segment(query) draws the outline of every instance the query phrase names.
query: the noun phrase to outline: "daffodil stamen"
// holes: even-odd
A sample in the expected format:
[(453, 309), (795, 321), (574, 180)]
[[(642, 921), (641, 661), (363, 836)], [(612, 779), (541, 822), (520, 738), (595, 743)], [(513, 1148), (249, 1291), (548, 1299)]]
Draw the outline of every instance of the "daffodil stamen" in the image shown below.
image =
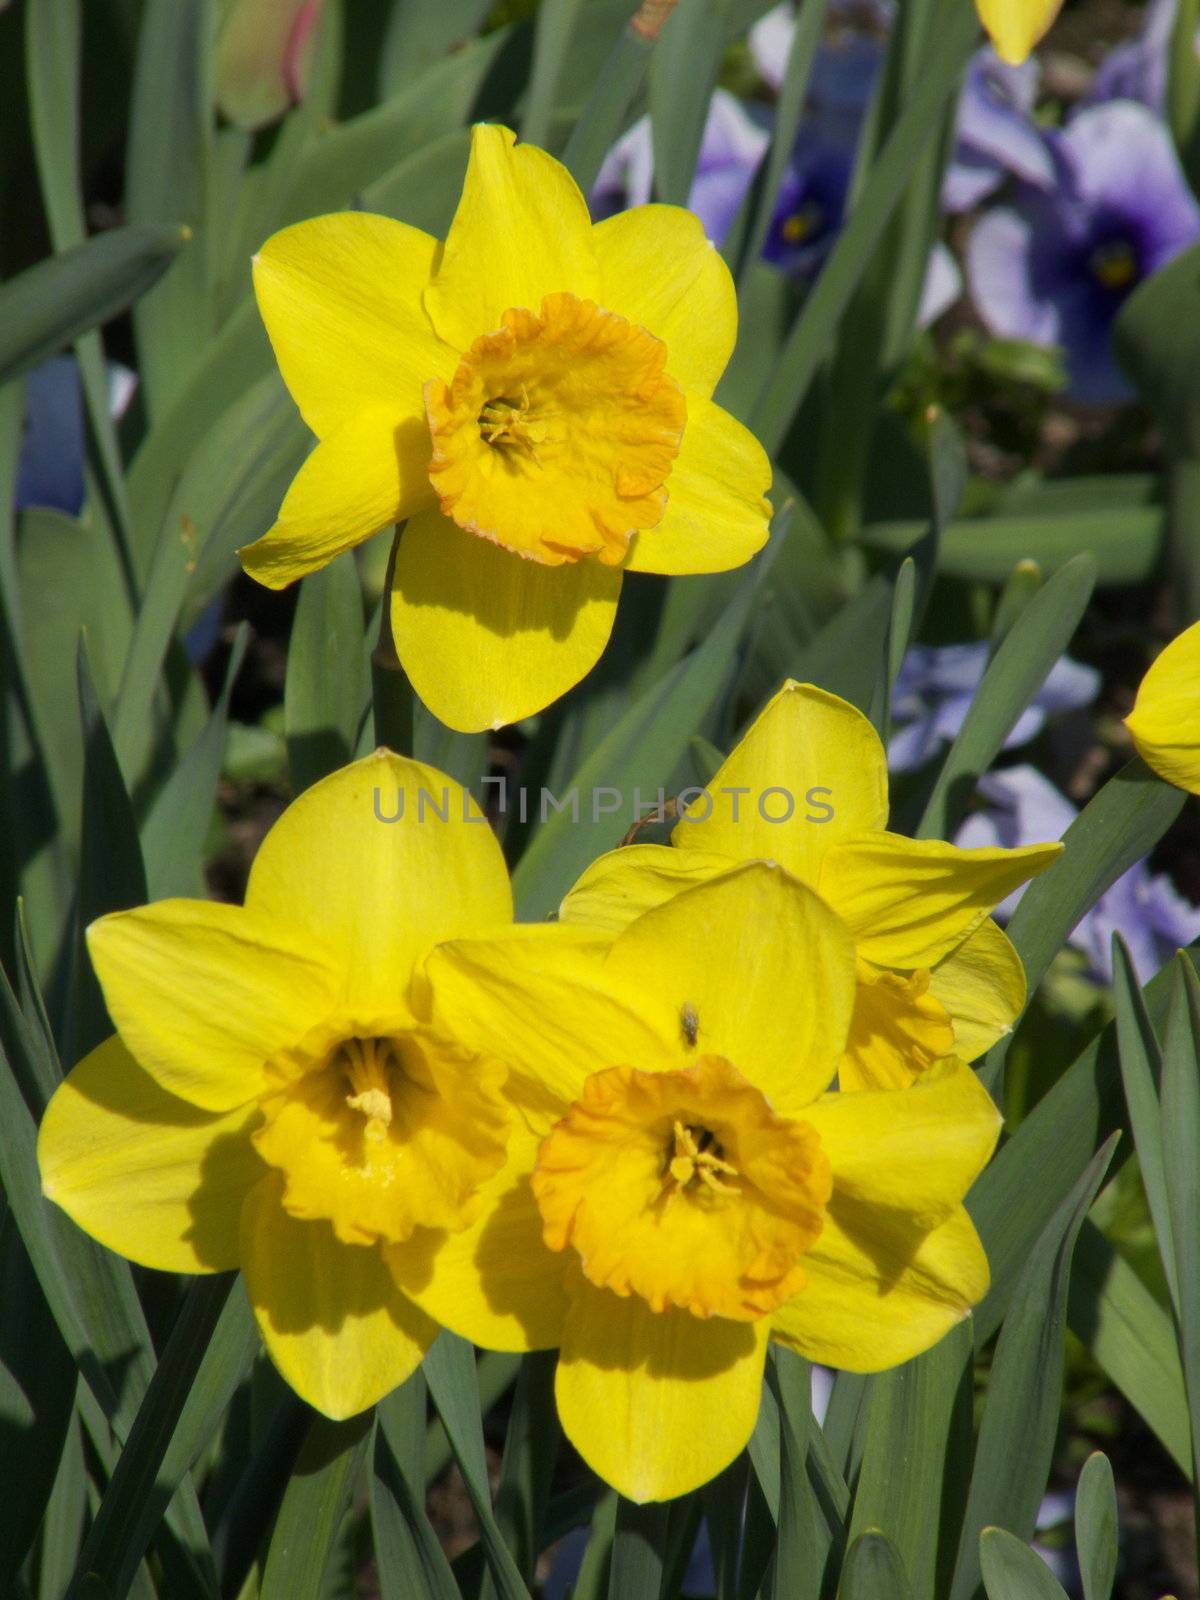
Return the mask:
[(543, 1237), (552, 1250), (574, 1249), (588, 1280), (619, 1295), (637, 1294), (657, 1313), (677, 1306), (699, 1316), (751, 1321), (768, 1314), (804, 1286), (803, 1258), (820, 1236), (831, 1190), (830, 1167), (817, 1134), (807, 1122), (776, 1117), (762, 1093), (723, 1057), (705, 1055), (683, 1070), (650, 1072), (618, 1067), (595, 1073), (584, 1083), (583, 1092), (541, 1147), (531, 1183), (543, 1220)]
[(677, 1118), (673, 1124), (673, 1139), (664, 1184), (670, 1183), (676, 1186), (668, 1191), (668, 1198), (672, 1199), (690, 1186), (694, 1178), (713, 1193), (724, 1195), (737, 1194), (737, 1186), (724, 1182), (722, 1177), (739, 1177), (737, 1168), (722, 1158), (722, 1148), (708, 1129), (688, 1126)]
[(394, 1040), (373, 1038), (351, 1038), (343, 1043), (335, 1055), (335, 1061), (353, 1092), (345, 1096), (346, 1104), (366, 1119), (365, 1137), (374, 1140), (384, 1138), (394, 1119), (393, 1097), (394, 1075), (402, 1069), (397, 1045)]

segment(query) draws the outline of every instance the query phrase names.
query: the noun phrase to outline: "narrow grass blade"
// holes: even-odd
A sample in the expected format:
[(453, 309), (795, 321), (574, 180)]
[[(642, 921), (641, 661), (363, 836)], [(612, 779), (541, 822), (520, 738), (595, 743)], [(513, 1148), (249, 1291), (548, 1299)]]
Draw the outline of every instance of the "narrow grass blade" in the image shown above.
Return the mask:
[(1076, 1489), (1075, 1518), (1076, 1547), (1085, 1600), (1111, 1600), (1118, 1559), (1118, 1507), (1112, 1466), (1102, 1451), (1094, 1451), (1084, 1464)]
[(594, 183), (607, 152), (625, 128), (629, 109), (646, 73), (656, 41), (678, 0), (644, 0), (622, 31), (587, 98), (561, 158), (585, 195)]
[(74, 1412), (75, 1366), (50, 1313), (11, 1213), (0, 1219), (0, 1506), (0, 1573), (18, 1572), (34, 1540), (58, 1474)]
[(364, 649), (363, 593), (353, 552), (348, 552), (302, 581), (289, 644), (284, 706), (290, 769), (295, 793), (351, 760), (371, 695)]
[(1162, 1054), (1149, 1019), (1126, 944), (1119, 934), (1113, 936), (1113, 993), (1122, 1080), (1147, 1200), (1173, 1307), (1178, 1314), (1179, 1300), (1170, 1200), (1164, 1166), (1162, 1118), (1159, 1101), (1159, 1086), (1162, 1080)]
[(1200, 982), (1190, 961), (1181, 954), (1172, 963), (1172, 987), (1163, 1051), (1161, 1102), (1164, 1176), (1176, 1262), (1177, 1324), (1192, 1436), (1193, 1483), (1200, 1498), (1200, 1255), (1196, 1248), (1196, 1219), (1200, 1214)]
[(751, 425), (771, 455), (777, 452), (817, 369), (832, 346), (842, 316), (866, 270), (934, 128), (944, 103), (960, 84), (965, 61), (978, 35), (978, 24), (969, 7), (948, 6), (937, 49), (881, 151), (855, 207), (813, 289), (805, 301), (750, 418)]
[(521, 126), (521, 136), (524, 141), (548, 148), (553, 127), (553, 116), (562, 85), (562, 74), (574, 30), (578, 27), (584, 0), (544, 0), (536, 12), (533, 59), (525, 111)]
[(472, 1346), (451, 1333), (443, 1330), (425, 1357), (423, 1368), (433, 1401), (445, 1426), (477, 1520), (489, 1572), (500, 1600), (529, 1600), (528, 1592), (497, 1524), (492, 1507), (482, 1433), (478, 1383)]
[(964, 815), (980, 774), (987, 771), (1008, 735), (1069, 643), (1087, 606), (1095, 584), (1095, 564), (1089, 556), (1080, 555), (1052, 577), (1024, 609), (990, 663), (940, 771), (916, 834), (921, 838), (950, 838)]
[(990, 1527), (984, 1530), (980, 1538), (980, 1563), (988, 1600), (1068, 1600), (1066, 1593), (1040, 1557), (1018, 1538), (1001, 1528)]
[(459, 1600), (459, 1592), (445, 1554), (425, 1510), (424, 1448), (426, 1425), (426, 1385), (418, 1372), (379, 1404), (369, 1489), (369, 1503), (382, 1600)]
[(701, 147), (711, 95), (716, 83), (725, 45), (726, 3), (722, 0), (685, 0), (664, 25), (649, 68), (649, 104), (656, 198), (665, 203), (686, 207)]
[(816, 1600), (821, 1592), (824, 1565), (829, 1545), (823, 1539), (808, 1472), (809, 1441), (816, 1425), (811, 1412), (811, 1364), (784, 1348), (773, 1348), (767, 1377), (778, 1407), (780, 1434), (780, 1484), (777, 1539), (766, 1585), (767, 1600)]
[[(243, 1292), (231, 1273), (195, 1281), (187, 1293), (91, 1529), (68, 1600), (79, 1600), (83, 1575), (95, 1575), (116, 1594), (124, 1594), (175, 1491), (218, 1428), (234, 1391), (248, 1370), (258, 1344), (257, 1332)], [(217, 1582), (207, 1547), (198, 1553), (208, 1592), (215, 1592)]]
[(984, 1527), (999, 1523), (1025, 1538), (1032, 1536), (1049, 1472), (1061, 1401), (1067, 1297), (1071, 1262), (1076, 1238), (1107, 1171), (1116, 1141), (1115, 1135), (1096, 1153), (1062, 1205), (1053, 1212), (1028, 1257), (1003, 1324), (992, 1363), (987, 1400), (980, 1428), (950, 1600), (972, 1600), (980, 1580), (979, 1536)]
[(129, 226), (99, 234), (73, 249), (43, 261), (12, 278), (0, 288), (0, 385), (7, 382), (126, 309), (162, 276), (191, 235), (179, 226)]
[(519, 1371), (510, 1415), (495, 1502), (496, 1520), (527, 1587), (533, 1588), (538, 1558), (543, 1546), (542, 1531), (561, 1432), (554, 1399), (554, 1385), (557, 1351), (536, 1351), (525, 1358)]
[(173, 896), (204, 895), (203, 852), (212, 817), (224, 754), (231, 692), (241, 667), (249, 637), (248, 625), (242, 622), (234, 639), (221, 692), (202, 733), (169, 775), (155, 799), (141, 831), (141, 846), (146, 868), (149, 897), (153, 900)]
[(87, 1516), (89, 1487), (81, 1427), (77, 1414), (71, 1417), (57, 1476), (45, 1507), (38, 1557), (37, 1600), (58, 1600), (64, 1595), (77, 1561)]
[(292, 1476), (287, 1487), (271, 1539), (258, 1600), (323, 1600), (326, 1573), (337, 1548), (343, 1522), (356, 1494), (372, 1433), (373, 1413), (369, 1411), (338, 1423), (314, 1413)]

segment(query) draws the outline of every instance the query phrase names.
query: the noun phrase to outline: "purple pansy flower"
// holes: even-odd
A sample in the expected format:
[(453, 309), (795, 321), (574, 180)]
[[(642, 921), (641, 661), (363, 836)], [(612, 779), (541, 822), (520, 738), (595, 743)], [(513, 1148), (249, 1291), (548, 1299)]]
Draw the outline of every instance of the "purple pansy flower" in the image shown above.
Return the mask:
[(989, 45), (976, 52), (970, 62), (958, 111), (955, 151), (942, 190), (943, 207), (952, 214), (972, 209), (997, 189), (1010, 174), (1034, 185), (1051, 185), (1054, 180), (1054, 163), (1042, 134), (1031, 119), (1041, 71), (1033, 57), (1018, 67), (1005, 64)]
[[(769, 142), (769, 131), (753, 119), (735, 96), (719, 88), (712, 97), (688, 205), (703, 223), (707, 237), (721, 245), (745, 197)], [(651, 200), (653, 187), (653, 156), (650, 120), (644, 116), (609, 150), (592, 191), (589, 204), (596, 221)]]
[[(1136, 972), (1143, 983), (1155, 975), (1176, 950), (1200, 936), (1200, 909), (1182, 897), (1166, 874), (1152, 874), (1145, 860), (1138, 862), (1112, 884), (1072, 932), (1069, 942), (1085, 954), (1094, 977), (1107, 984), (1112, 979), (1111, 938), (1118, 931), (1127, 943)], [(979, 792), (992, 806), (967, 818), (954, 841), (962, 847), (997, 846), (1011, 848), (1061, 837), (1078, 813), (1075, 807), (1034, 767), (1021, 765), (987, 774), (978, 783)], [(996, 916), (1003, 921), (1010, 915), (1024, 890), (1024, 886), (996, 908)]]
[[(895, 726), (887, 756), (892, 770), (905, 771), (919, 767), (958, 734), (987, 665), (989, 647), (986, 641), (941, 647), (916, 645), (906, 654), (893, 688), (892, 715)], [(1009, 749), (1030, 741), (1042, 729), (1047, 713), (1074, 710), (1092, 703), (1100, 687), (1100, 676), (1094, 669), (1064, 656), (1057, 661), (1032, 702), (1021, 714), (1004, 745)]]
[(1143, 106), (1126, 100), (1083, 109), (1064, 130), (1044, 135), (1055, 164), (1055, 183), (1049, 190), (1022, 183), (1012, 205), (990, 211), (976, 223), (967, 250), (968, 281), (980, 315), (992, 333), (1065, 349), (1072, 396), (1099, 404), (1122, 399), (1131, 392), (1111, 352), (1110, 333), (1115, 316), (1132, 289), (1200, 237), (1200, 208), (1188, 187), (1166, 127)]

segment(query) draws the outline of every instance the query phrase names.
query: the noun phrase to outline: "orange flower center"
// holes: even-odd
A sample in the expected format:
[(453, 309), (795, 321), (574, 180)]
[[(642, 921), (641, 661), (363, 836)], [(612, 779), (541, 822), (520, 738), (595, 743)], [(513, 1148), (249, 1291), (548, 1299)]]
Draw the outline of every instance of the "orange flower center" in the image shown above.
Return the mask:
[(554, 566), (592, 554), (607, 564), (620, 563), (635, 532), (658, 524), (667, 503), (667, 480), (680, 445), (686, 418), (684, 394), (665, 372), (666, 346), (645, 329), (570, 293), (546, 296), (539, 314), (518, 307), (504, 312), (501, 329), (480, 336), (465, 354), (450, 384), (434, 379), (425, 386), (425, 400), (432, 441), (430, 476), (444, 513), (465, 529), (530, 559)]
[(775, 1116), (764, 1096), (722, 1057), (703, 1056), (687, 1069), (657, 1073), (616, 1066), (588, 1078), (582, 1096), (543, 1142), (531, 1181), (549, 1248), (575, 1251), (587, 1279), (620, 1295), (638, 1294), (658, 1313), (677, 1306), (700, 1316), (752, 1321), (769, 1313), (803, 1288), (802, 1258), (820, 1234), (832, 1184), (829, 1162), (811, 1125)]

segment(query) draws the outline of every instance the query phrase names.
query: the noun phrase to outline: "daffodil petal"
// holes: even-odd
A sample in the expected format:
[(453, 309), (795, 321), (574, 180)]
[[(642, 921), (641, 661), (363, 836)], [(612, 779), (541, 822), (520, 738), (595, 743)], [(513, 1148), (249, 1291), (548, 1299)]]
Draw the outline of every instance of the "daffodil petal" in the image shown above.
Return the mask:
[(402, 665), (424, 703), (448, 726), (464, 732), (498, 728), (545, 709), (583, 678), (600, 656), (611, 634), (623, 572), (590, 559), (553, 567), (526, 560), (462, 529), (438, 512), (425, 512), (407, 523), (396, 556), (391, 604), (393, 637)]
[(981, 21), (1001, 59), (1012, 67), (1022, 64), (1049, 29), (1060, 11), (1063, 0), (977, 0), (977, 9)]
[[(640, 1005), (665, 1038), (676, 1039), (679, 1067), (703, 1055), (723, 1056), (766, 1096), (776, 1114), (794, 1117), (829, 1086), (846, 1042), (856, 990), (853, 944), (843, 924), (815, 893), (774, 865), (758, 862), (736, 867), (722, 877), (683, 892), (636, 920), (618, 936), (605, 963), (605, 973), (644, 993)], [(729, 939), (735, 929), (739, 958), (731, 961)]]
[[(450, 940), (433, 951), (425, 965), (424, 980), (430, 992), (434, 1025), (454, 1036), (468, 1049), (499, 1053), (510, 1067), (509, 1081), (530, 1118), (539, 1118), (543, 1134), (580, 1094), (586, 1077), (618, 1063), (654, 1070), (681, 1065), (677, 1023), (665, 1031), (646, 1015), (645, 983), (618, 985), (605, 976), (603, 959), (609, 940), (580, 941), (573, 932), (552, 923), (549, 930), (516, 928), (499, 938)], [(545, 936), (551, 930), (567, 937)]]
[(280, 1373), (302, 1398), (325, 1415), (338, 1421), (366, 1409), (402, 1383), (417, 1368), (439, 1328), (398, 1290), (377, 1247), (345, 1245), (336, 1240), (328, 1223), (296, 1221), (281, 1209), (281, 1181), (271, 1173), (247, 1195), (242, 1212), (241, 1257), (247, 1292), (267, 1350)]
[(345, 1008), (365, 1019), (402, 1007), (418, 961), (438, 941), (512, 920), (511, 890), (501, 848), (475, 802), (463, 788), (435, 769), (381, 749), (314, 784), (293, 802), (264, 839), (252, 867), (247, 888), (247, 907), (284, 925), (306, 930), (338, 957)]
[(707, 799), (701, 796), (671, 834), (676, 845), (719, 853), (741, 860), (774, 859), (803, 881), (816, 886), (822, 856), (834, 841), (864, 830), (883, 829), (888, 815), (886, 755), (877, 733), (867, 718), (848, 702), (813, 686), (789, 681), (774, 695), (707, 786)]
[(829, 1094), (806, 1110), (805, 1119), (820, 1134), (821, 1148), (833, 1167), (835, 1208), (840, 1197), (907, 1216), (925, 1232), (941, 1224), (957, 1210), (969, 1188), (993, 1153), (1003, 1118), (973, 1070), (962, 1062), (951, 1058), (924, 1071), (909, 1088)]
[(695, 214), (681, 207), (656, 204), (635, 207), (598, 223), (592, 233), (600, 274), (600, 304), (648, 330), (668, 346), (667, 370), (682, 386), (708, 398), (729, 361), (737, 336), (737, 293), (728, 268)]
[(962, 1207), (934, 1231), (925, 1234), (902, 1215), (835, 1196), (827, 1212), (821, 1237), (803, 1260), (808, 1278), (802, 1291), (772, 1315), (772, 1334), (811, 1360), (850, 1371), (871, 1372), (898, 1365), (933, 1346), (982, 1299), (990, 1283), (986, 1256), (972, 1222)]
[(385, 1245), (382, 1252), (400, 1288), (437, 1322), (486, 1349), (518, 1351), (558, 1347), (567, 1310), (563, 1258), (543, 1244), (542, 1218), (528, 1182), (545, 1129), (532, 1130), (519, 1118), (514, 1118), (505, 1168), (479, 1187), (482, 1210), (478, 1219), (458, 1234), (421, 1230), (404, 1245)]
[(709, 852), (654, 845), (628, 845), (600, 856), (582, 874), (560, 905), (559, 922), (617, 934), (642, 914), (662, 904), (684, 890), (706, 882), (730, 870), (730, 858)]
[(398, 416), (394, 409), (361, 411), (315, 447), (290, 485), (275, 523), (260, 539), (238, 551), (245, 572), (266, 587), (280, 589), (324, 565), (389, 523), (394, 523), (433, 503), (435, 498), (428, 476), (431, 447), (428, 427), (423, 416)]
[(658, 524), (635, 535), (626, 564), (627, 571), (672, 574), (692, 574), (724, 571), (743, 565), (766, 544), (771, 507), (766, 498), (772, 476), (770, 462), (755, 436), (721, 407), (695, 393), (687, 393), (687, 420), (680, 449), (667, 481), (667, 507)]
[(930, 972), (930, 992), (951, 1016), (955, 1037), (955, 1054), (967, 1061), (974, 1061), (1008, 1032), (1024, 1007), (1027, 991), (1024, 968), (1014, 946), (994, 921), (987, 917), (972, 934), (938, 963)]
[(699, 1318), (678, 1308), (656, 1314), (637, 1295), (624, 1298), (582, 1282), (572, 1293), (556, 1377), (556, 1401), (564, 1431), (587, 1463), (608, 1483), (633, 1502), (668, 1499), (687, 1493), (714, 1478), (746, 1445), (758, 1416), (769, 1323)]
[(425, 291), (424, 304), (437, 332), (448, 343), (464, 351), (478, 336), (499, 329), (503, 311), (517, 307), (539, 312), (543, 296), (564, 290), (595, 301), (600, 283), (587, 204), (566, 168), (538, 147), (517, 143), (511, 130), (491, 123), (474, 126), (465, 184), (433, 280)]
[(38, 1135), (38, 1158), (44, 1194), (67, 1213), (77, 1225), (108, 1248), (144, 1266), (172, 1272), (201, 1273), (235, 1269), (239, 1262), (239, 1221), (244, 1195), (266, 1172), (248, 1137), (259, 1116), (254, 1106), (223, 1114), (207, 1113), (161, 1088), (135, 1061), (119, 1038), (113, 1035), (76, 1066), (49, 1101)]
[(208, 1111), (225, 1111), (247, 1103), (262, 1091), (265, 1064), (324, 1018), (336, 993), (337, 978), (320, 947), (310, 948), (287, 936), (286, 926), (232, 905), (204, 901), (170, 900), (100, 918), (87, 931), (88, 948), (113, 1022), (138, 1063), (166, 1090)]
[(457, 353), (437, 337), (421, 302), (440, 245), (432, 236), (392, 219), (359, 211), (322, 216), (293, 225), (269, 237), (254, 259), (253, 278), (258, 305), (284, 379), (307, 424), (322, 438), (368, 408), (423, 416), (423, 384), (433, 377), (449, 378), (457, 363)]
[(1144, 677), (1126, 724), (1140, 756), (1162, 779), (1190, 792), (1200, 794), (1200, 622), (1186, 629), (1161, 652)]
[(932, 967), (978, 928), (995, 906), (1016, 888), (1050, 866), (1062, 852), (1062, 844), (1052, 843), (1016, 849), (964, 849), (939, 840), (914, 840), (892, 833), (878, 832), (840, 840), (829, 848), (821, 863), (818, 888), (855, 934), (859, 954), (878, 965), (901, 968)]

